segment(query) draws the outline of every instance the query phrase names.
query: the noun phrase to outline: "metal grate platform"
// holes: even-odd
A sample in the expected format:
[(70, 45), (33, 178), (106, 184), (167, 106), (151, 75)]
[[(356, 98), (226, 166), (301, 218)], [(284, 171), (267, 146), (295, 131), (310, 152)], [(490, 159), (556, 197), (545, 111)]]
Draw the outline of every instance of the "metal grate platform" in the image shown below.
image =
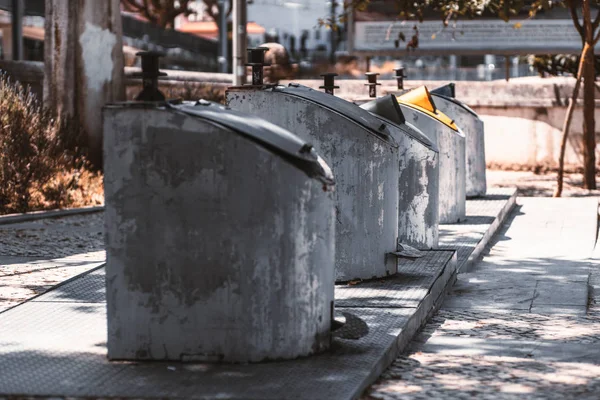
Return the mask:
[(80, 303), (106, 303), (105, 294), (105, 269), (102, 267), (86, 274), (61, 285), (50, 291), (45, 295), (34, 298), (32, 302), (57, 302)]
[(429, 251), (421, 258), (415, 260), (399, 259), (398, 272), (395, 276), (358, 283), (354, 285), (337, 285), (335, 291), (336, 307), (381, 307), (388, 308), (417, 307), (430, 290), (434, 283), (447, 268), (453, 267), (451, 262), (454, 251)]
[[(414, 334), (440, 304), (447, 286), (452, 283), (457, 266), (455, 251), (439, 250), (427, 252), (425, 257), (416, 261), (403, 260), (399, 264), (400, 274), (394, 278), (336, 287), (337, 314), (349, 313), (365, 322), (369, 329), (368, 335), (356, 340), (334, 338), (332, 350), (324, 354), (292, 361), (247, 365), (219, 365), (152, 362), (148, 363), (108, 362), (106, 358), (106, 308), (104, 302), (104, 268), (97, 269), (68, 282), (39, 297), (0, 314), (0, 395), (14, 395), (56, 397), (121, 397), (154, 398), (177, 397), (207, 399), (354, 399), (378, 377), (400, 351), (404, 349)], [(469, 251), (483, 248), (505, 215), (511, 196), (467, 202), (471, 218), (464, 224), (443, 227), (442, 242), (445, 246), (457, 244), (463, 264), (473, 256)]]
[(466, 208), (467, 216), (466, 220), (456, 224), (448, 224), (440, 225), (439, 249), (456, 249), (458, 257), (458, 271), (467, 271), (483, 250), (491, 237), (499, 227), (515, 204), (516, 198), (516, 188), (494, 188), (488, 190), (488, 194), (483, 197), (467, 200)]
[(51, 395), (57, 396), (64, 395), (80, 397), (166, 397), (252, 399), (280, 399), (287, 396), (298, 399), (333, 398), (351, 398), (357, 386), (363, 385), (366, 371), (371, 371), (394, 343), (401, 328), (413, 310), (344, 309), (364, 321), (372, 328), (367, 336), (358, 340), (334, 339), (334, 350), (328, 353), (296, 361), (249, 365), (220, 366), (203, 364), (161, 363), (130, 363), (108, 362), (105, 355), (106, 326), (105, 305), (99, 304), (29, 302), (4, 313), (0, 327), (0, 392), (4, 394)]

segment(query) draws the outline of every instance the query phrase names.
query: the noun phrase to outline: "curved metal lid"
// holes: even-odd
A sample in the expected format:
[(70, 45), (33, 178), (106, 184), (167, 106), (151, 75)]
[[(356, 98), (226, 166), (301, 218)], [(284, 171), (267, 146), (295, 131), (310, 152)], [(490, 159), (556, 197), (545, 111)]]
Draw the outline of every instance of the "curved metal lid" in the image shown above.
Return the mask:
[(170, 108), (189, 115), (210, 121), (228, 128), (257, 142), (274, 152), (280, 155), (304, 171), (311, 177), (315, 178), (328, 185), (334, 184), (334, 179), (331, 169), (317, 153), (311, 144), (304, 141), (287, 130), (258, 117), (236, 111), (214, 102), (200, 100), (194, 104), (188, 102), (178, 105), (167, 103)]
[(458, 132), (458, 128), (452, 119), (436, 108), (435, 104), (428, 90), (425, 86), (422, 86), (405, 93), (397, 97), (398, 102), (404, 105), (418, 110), (432, 118)]
[(431, 140), (422, 132), (410, 124), (407, 124), (404, 116), (401, 110), (395, 95), (389, 94), (378, 98), (363, 104), (360, 107), (368, 111), (378, 117), (378, 118), (396, 126), (410, 136), (424, 145), (437, 151), (437, 149)]
[(431, 92), (432, 96), (446, 100), (455, 104), (471, 114), (476, 117), (479, 118), (478, 114), (468, 106), (465, 104), (452, 97), (449, 97), (444, 95)]
[(305, 99), (337, 113), (358, 124), (370, 133), (386, 141), (391, 140), (389, 131), (385, 123), (372, 115), (367, 111), (352, 103), (335, 96), (314, 90), (308, 87), (290, 82), (289, 86), (277, 86), (271, 90)]
[(436, 88), (436, 89), (431, 90), (430, 94), (442, 95), (448, 97), (455, 98), (455, 85), (454, 83), (451, 83), (444, 85)]

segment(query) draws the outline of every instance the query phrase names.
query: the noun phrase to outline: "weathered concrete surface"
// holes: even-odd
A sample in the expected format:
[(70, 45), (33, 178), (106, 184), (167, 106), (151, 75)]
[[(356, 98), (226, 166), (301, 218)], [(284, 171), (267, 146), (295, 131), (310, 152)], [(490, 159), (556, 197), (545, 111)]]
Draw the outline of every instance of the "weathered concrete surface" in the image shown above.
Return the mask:
[[(398, 223), (398, 241), (420, 249), (428, 249), (437, 248), (439, 236), (439, 156), (437, 149), (427, 137), (415, 127), (405, 123), (397, 125), (379, 115), (378, 117), (383, 122), (388, 123), (392, 136), (399, 146), (399, 177), (398, 188), (399, 192)], [(376, 112), (370, 111), (376, 116)], [(361, 108), (368, 106), (364, 104)]]
[(70, 2), (58, 0), (45, 0), (45, 29), (44, 52), (45, 65), (44, 94), (44, 106), (62, 116), (77, 118), (87, 133), (91, 160), (100, 166), (102, 153), (102, 129), (101, 108), (107, 103), (124, 99), (125, 93), (123, 82), (124, 67), (120, 5), (118, 0), (97, 1), (93, 0), (81, 0)]
[(417, 140), (399, 129), (391, 125), (390, 130), (400, 149), (399, 168), (400, 173), (398, 182), (399, 196), (398, 237), (399, 242), (423, 249), (437, 248), (439, 237), (439, 153), (425, 146)]
[(436, 106), (445, 114), (452, 118), (459, 127), (465, 136), (466, 170), (466, 197), (475, 197), (485, 195), (487, 188), (486, 177), (485, 136), (483, 121), (469, 108), (454, 99), (432, 94)]
[(105, 173), (107, 274), (108, 356), (112, 359), (254, 362), (269, 359), (290, 359), (323, 351), (329, 347), (333, 305), (335, 220), (333, 194), (327, 187), (261, 144), (212, 122), (157, 107), (115, 107), (105, 108)]
[[(396, 258), (388, 253), (396, 251), (398, 232), (398, 145), (376, 135), (342, 114), (305, 99), (278, 91), (262, 90), (254, 88), (235, 88), (226, 92), (229, 107), (260, 117), (285, 128), (314, 145), (317, 151), (331, 167), (336, 178), (336, 281), (346, 281), (354, 279), (368, 279), (390, 275), (396, 272)], [(323, 96), (325, 101), (342, 101), (324, 93), (314, 92)], [(356, 116), (364, 113), (373, 118), (368, 112), (356, 106)]]
[(464, 219), (466, 215), (466, 170), (465, 137), (460, 131), (456, 131), (425, 114), (409, 106), (400, 103), (401, 109), (407, 121), (415, 126), (426, 135), (439, 149), (439, 217), (440, 223), (452, 224)]

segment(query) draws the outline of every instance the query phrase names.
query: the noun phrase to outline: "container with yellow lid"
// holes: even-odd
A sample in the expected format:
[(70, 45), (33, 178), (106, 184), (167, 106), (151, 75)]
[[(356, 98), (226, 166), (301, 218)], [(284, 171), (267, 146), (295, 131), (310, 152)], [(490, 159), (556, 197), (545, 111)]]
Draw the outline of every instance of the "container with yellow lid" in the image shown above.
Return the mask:
[(460, 128), (446, 115), (438, 109), (432, 97), (426, 87), (423, 86), (396, 97), (407, 122), (413, 124), (427, 136), (439, 148), (439, 217), (440, 223), (456, 223), (466, 218), (466, 168), (465, 137)]
[(453, 120), (437, 108), (430, 93), (424, 85), (397, 97), (398, 102), (414, 108), (434, 118), (456, 131), (458, 131), (458, 127)]

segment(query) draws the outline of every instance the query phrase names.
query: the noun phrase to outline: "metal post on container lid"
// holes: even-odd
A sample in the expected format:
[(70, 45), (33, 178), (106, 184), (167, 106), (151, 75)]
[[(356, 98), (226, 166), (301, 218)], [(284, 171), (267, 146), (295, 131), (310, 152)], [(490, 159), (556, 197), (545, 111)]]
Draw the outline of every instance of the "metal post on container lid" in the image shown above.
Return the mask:
[(368, 82), (365, 86), (369, 86), (369, 97), (374, 98), (377, 96), (377, 92), (376, 87), (382, 84), (378, 83), (377, 82), (377, 77), (379, 73), (372, 72), (368, 72), (364, 74), (367, 76)]
[(248, 56), (248, 62), (244, 65), (252, 67), (252, 85), (257, 86), (263, 85), (263, 79), (264, 75), (263, 68), (265, 66), (269, 66), (270, 64), (265, 63), (265, 53), (270, 49), (266, 47), (257, 47), (255, 48), (247, 48)]
[(323, 85), (318, 88), (323, 89), (324, 89), (325, 93), (332, 95), (334, 95), (334, 89), (338, 89), (340, 87), (335, 85), (335, 77), (339, 75), (336, 73), (325, 73), (320, 75), (320, 76), (324, 78), (324, 85)]
[(397, 88), (400, 90), (404, 90), (404, 87), (403, 82), (405, 77), (406, 79), (406, 76), (404, 72), (405, 68), (404, 67), (394, 68), (395, 73), (395, 77), (397, 81)]
[(165, 96), (158, 88), (158, 78), (162, 76), (167, 76), (167, 74), (159, 71), (159, 58), (164, 55), (163, 53), (154, 51), (144, 51), (136, 53), (136, 55), (141, 57), (142, 71), (143, 72), (134, 74), (133, 76), (142, 78), (143, 89), (134, 100), (139, 101), (165, 101)]

